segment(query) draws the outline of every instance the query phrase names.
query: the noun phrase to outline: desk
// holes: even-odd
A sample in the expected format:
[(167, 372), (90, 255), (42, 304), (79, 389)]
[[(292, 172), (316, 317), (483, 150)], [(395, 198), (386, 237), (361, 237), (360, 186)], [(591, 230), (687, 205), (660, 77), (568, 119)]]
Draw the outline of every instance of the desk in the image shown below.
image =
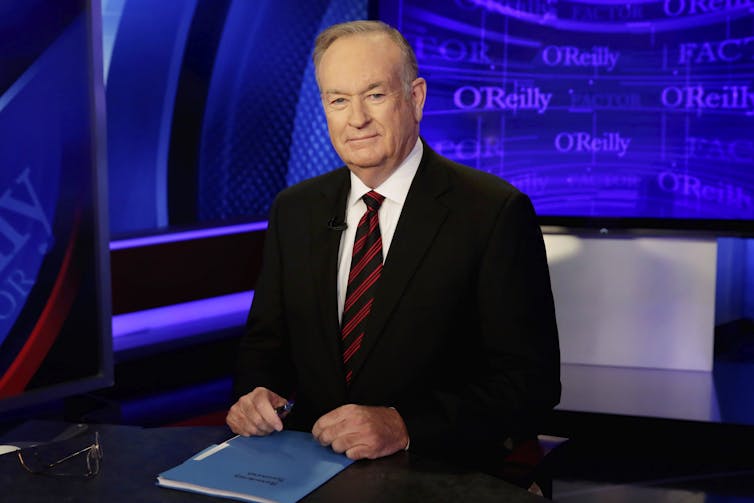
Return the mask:
[[(157, 487), (155, 483), (157, 474), (182, 462), (209, 445), (227, 440), (232, 434), (226, 427), (192, 427), (146, 428), (118, 425), (92, 425), (90, 429), (99, 430), (103, 456), (100, 474), (91, 480), (82, 480), (30, 474), (23, 470), (14, 454), (0, 455), (0, 499), (6, 503), (57, 502), (95, 503), (142, 502), (204, 502), (228, 500)], [(374, 461), (364, 460), (355, 463), (303, 499), (301, 503), (376, 502), (451, 502), (464, 501), (481, 502), (542, 503), (543, 499), (500, 479), (480, 473), (460, 469), (404, 452)]]

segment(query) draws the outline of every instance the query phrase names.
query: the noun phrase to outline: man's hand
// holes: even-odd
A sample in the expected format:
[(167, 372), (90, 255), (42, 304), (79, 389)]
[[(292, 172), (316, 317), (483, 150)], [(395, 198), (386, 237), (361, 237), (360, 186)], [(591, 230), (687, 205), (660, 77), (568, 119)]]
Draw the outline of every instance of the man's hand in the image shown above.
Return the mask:
[(241, 397), (231, 408), (226, 418), (226, 422), (234, 433), (244, 436), (263, 436), (275, 431), (282, 431), (283, 423), (274, 408), (286, 404), (286, 399), (263, 387), (257, 387), (251, 392)]
[(408, 445), (409, 437), (405, 424), (399, 413), (395, 409), (384, 407), (363, 406), (350, 404), (339, 407), (319, 418), (313, 427), (312, 434), (323, 445), (330, 445), (335, 452), (344, 453), (352, 460), (366, 458), (373, 459), (392, 454), (403, 449)]

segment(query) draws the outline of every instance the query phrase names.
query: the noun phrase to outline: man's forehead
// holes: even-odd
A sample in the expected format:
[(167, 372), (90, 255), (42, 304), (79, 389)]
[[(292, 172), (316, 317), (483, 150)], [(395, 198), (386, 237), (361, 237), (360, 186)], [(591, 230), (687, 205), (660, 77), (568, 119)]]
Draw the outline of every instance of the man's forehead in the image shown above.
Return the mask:
[(393, 86), (396, 80), (400, 80), (401, 70), (401, 60), (399, 50), (391, 51), (388, 46), (379, 40), (370, 40), (370, 35), (376, 35), (380, 38), (390, 40), (386, 35), (377, 33), (351, 35), (335, 41), (324, 54), (317, 68), (318, 80), (322, 93), (355, 94), (364, 92), (376, 86)]

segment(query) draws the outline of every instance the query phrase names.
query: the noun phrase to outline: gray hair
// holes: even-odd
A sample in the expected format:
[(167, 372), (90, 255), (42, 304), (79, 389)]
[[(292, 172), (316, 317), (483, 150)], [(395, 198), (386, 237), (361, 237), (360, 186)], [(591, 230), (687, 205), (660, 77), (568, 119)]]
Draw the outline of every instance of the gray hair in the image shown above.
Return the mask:
[(411, 95), (411, 85), (418, 76), (418, 66), (415, 54), (409, 43), (398, 30), (380, 21), (360, 20), (336, 24), (326, 29), (317, 36), (314, 47), (313, 60), (316, 70), (326, 50), (339, 38), (361, 34), (382, 33), (390, 38), (400, 50), (403, 61), (402, 81), (404, 92), (407, 97)]

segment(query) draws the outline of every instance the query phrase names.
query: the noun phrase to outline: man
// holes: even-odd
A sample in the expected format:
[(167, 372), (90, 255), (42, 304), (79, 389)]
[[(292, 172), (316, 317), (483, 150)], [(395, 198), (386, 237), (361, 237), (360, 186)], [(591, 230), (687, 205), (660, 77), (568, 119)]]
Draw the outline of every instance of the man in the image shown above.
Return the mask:
[(276, 409), (295, 399), (295, 406), (283, 415), (287, 428), (309, 430), (323, 444), (354, 459), (382, 457), (403, 449), (470, 453), (498, 452), (505, 438), (535, 432), (539, 421), (559, 400), (559, 350), (551, 290), (543, 240), (529, 198), (498, 178), (454, 163), (433, 152), (418, 136), (428, 85), (419, 77), (414, 53), (399, 32), (380, 22), (359, 21), (331, 27), (318, 36), (313, 59), (332, 144), (346, 166), (282, 191), (272, 206), (263, 266), (240, 352), (235, 391), (240, 398), (226, 416), (231, 430), (242, 435), (264, 435), (284, 428)]

